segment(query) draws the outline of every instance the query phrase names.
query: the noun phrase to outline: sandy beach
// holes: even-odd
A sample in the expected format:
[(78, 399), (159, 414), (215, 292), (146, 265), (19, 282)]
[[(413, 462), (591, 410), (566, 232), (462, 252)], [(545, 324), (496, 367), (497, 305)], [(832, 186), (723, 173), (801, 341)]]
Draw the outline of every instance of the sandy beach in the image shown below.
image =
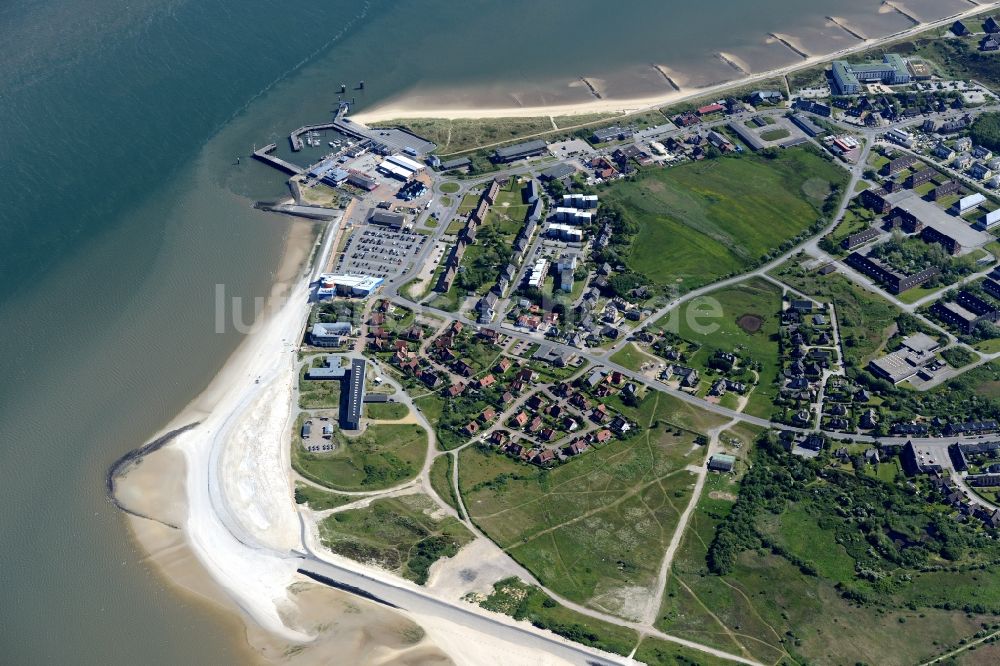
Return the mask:
[[(294, 500), (290, 462), (291, 386), (297, 379), (294, 364), (299, 337), (307, 316), (310, 275), (305, 266), (315, 243), (311, 225), (295, 222), (271, 298), (262, 318), (209, 387), (160, 434), (194, 423), (165, 446), (134, 463), (117, 478), (115, 497), (127, 509), (127, 520), (151, 567), (188, 595), (242, 621), (248, 658), (262, 663), (441, 664), (497, 663), (562, 666), (566, 661), (433, 615), (395, 611), (353, 595), (319, 585), (297, 572), (302, 553), (316, 549), (317, 556), (394, 586), (417, 587), (386, 572), (322, 552), (314, 524), (303, 530)], [(474, 547), (445, 570), (437, 566), (433, 591), (455, 604), (460, 592), (454, 567), (484, 551)], [(319, 257), (329, 251), (334, 234), (325, 235)], [(516, 621), (498, 614), (494, 621), (515, 627)], [(570, 646), (569, 642), (553, 635), (552, 640)], [(507, 573), (498, 564), (496, 578)], [(496, 550), (490, 542), (480, 546)]]
[[(674, 72), (667, 65), (659, 64), (655, 66), (667, 72), (681, 90), (673, 90), (664, 79), (664, 93), (645, 97), (591, 99), (574, 103), (530, 106), (471, 106), (424, 105), (411, 94), (403, 94), (384, 103), (352, 115), (353, 119), (366, 123), (419, 118), (439, 118), (443, 119), (525, 117), (593, 114), (634, 113), (724, 92), (728, 89), (771, 79), (871, 48), (879, 44), (909, 37), (925, 30), (948, 25), (956, 20), (1000, 6), (1000, 1), (970, 7), (964, 11), (932, 21), (924, 22), (890, 35), (858, 41), (855, 45), (831, 53), (813, 54), (804, 59), (800, 58), (785, 66), (760, 72), (751, 72), (746, 76), (735, 76), (724, 82), (703, 87), (685, 87), (683, 74)], [(449, 91), (441, 90), (430, 96), (424, 90), (422, 100), (431, 97), (438, 99), (449, 99)], [(808, 53), (793, 35), (781, 34), (780, 38)], [(724, 56), (740, 67), (749, 71), (749, 65), (730, 53)], [(879, 12), (897, 11), (893, 6), (881, 5)]]

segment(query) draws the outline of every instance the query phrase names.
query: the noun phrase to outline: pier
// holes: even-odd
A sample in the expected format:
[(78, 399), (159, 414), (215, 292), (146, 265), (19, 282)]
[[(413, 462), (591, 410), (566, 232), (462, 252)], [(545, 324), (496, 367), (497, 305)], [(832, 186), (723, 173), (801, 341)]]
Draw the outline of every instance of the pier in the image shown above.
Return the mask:
[(253, 152), (253, 157), (289, 174), (298, 175), (305, 173), (305, 169), (275, 156), (271, 154), (277, 146), (274, 142)]

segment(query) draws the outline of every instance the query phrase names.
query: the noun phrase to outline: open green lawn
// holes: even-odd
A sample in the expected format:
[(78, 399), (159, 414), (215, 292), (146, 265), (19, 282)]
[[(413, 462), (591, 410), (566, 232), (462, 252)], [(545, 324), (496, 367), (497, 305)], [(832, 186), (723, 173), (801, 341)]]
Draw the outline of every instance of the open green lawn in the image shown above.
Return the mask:
[(321, 542), (335, 553), (363, 562), (373, 562), (420, 584), (426, 583), (429, 568), (438, 559), (454, 556), (462, 546), (473, 540), (473, 536), (461, 522), (451, 516), (437, 519), (431, 517), (438, 507), (427, 495), (420, 494), (373, 501), (367, 508), (350, 509), (332, 514), (319, 523), (319, 530)]
[(446, 182), (439, 185), (439, 190), (443, 193), (448, 194), (452, 194), (458, 192), (460, 188), (459, 184), (455, 182)]
[(656, 578), (661, 558), (680, 514), (689, 499), (694, 478), (683, 466), (702, 462), (703, 449), (693, 446), (694, 435), (662, 425), (646, 428), (660, 414), (656, 408), (648, 411), (653, 418), (640, 423), (644, 429), (629, 440), (615, 442), (591, 451), (549, 471), (522, 464), (494, 452), (469, 446), (460, 453), (459, 481), (465, 504), (476, 524), (550, 588), (568, 598), (626, 617), (641, 613), (642, 604)]
[(299, 374), (299, 404), (302, 409), (337, 409), (340, 404), (341, 390), (341, 381), (318, 381), (305, 379), (305, 375), (310, 367), (314, 366), (319, 367), (323, 365), (325, 356), (321, 355), (312, 357), (309, 363), (304, 364)]
[[(755, 416), (770, 417), (777, 388), (774, 382), (780, 369), (778, 334), (782, 300), (780, 288), (767, 280), (756, 278), (706, 294), (669, 313), (657, 323), (658, 327), (675, 332), (683, 338), (700, 346), (697, 352), (688, 358), (688, 363), (703, 373), (708, 372), (708, 362), (717, 351), (736, 353), (747, 363), (756, 362), (761, 364), (760, 383), (751, 394), (746, 411)], [(717, 317), (695, 316), (701, 312), (710, 312), (707, 308), (710, 303), (713, 312), (722, 313)], [(758, 322), (760, 327), (755, 331), (751, 330)]]
[(644, 363), (658, 363), (661, 361), (656, 357), (650, 355), (638, 348), (635, 344), (630, 342), (617, 352), (611, 356), (611, 361), (631, 370), (638, 372)]
[(775, 128), (777, 129), (766, 130), (760, 133), (760, 139), (764, 141), (776, 141), (789, 137), (790, 133), (787, 129), (781, 128)]
[(823, 215), (824, 203), (835, 185), (841, 192), (847, 180), (847, 172), (810, 149), (796, 148), (783, 151), (774, 160), (752, 155), (706, 160), (666, 169), (643, 170), (634, 181), (620, 181), (599, 190), (605, 201), (620, 204), (628, 218), (638, 224), (639, 231), (631, 248), (628, 265), (631, 270), (645, 275), (657, 285), (689, 290), (724, 275), (743, 271), (814, 225)]
[(370, 419), (377, 420), (399, 420), (405, 418), (409, 412), (407, 405), (400, 403), (369, 403), (364, 405), (365, 416)]
[(426, 452), (428, 441), (426, 432), (418, 425), (405, 424), (401, 425), (369, 425), (362, 435), (348, 438), (339, 428), (335, 429), (332, 441), (338, 446), (332, 453), (311, 453), (303, 449), (297, 428), (292, 444), (292, 465), (302, 476), (316, 483), (338, 490), (374, 490), (394, 486), (414, 476), (418, 473)]
[(455, 496), (455, 491), (452, 483), (453, 455), (442, 455), (435, 458), (430, 471), (430, 481), (433, 489), (442, 500), (461, 514), (462, 512)]

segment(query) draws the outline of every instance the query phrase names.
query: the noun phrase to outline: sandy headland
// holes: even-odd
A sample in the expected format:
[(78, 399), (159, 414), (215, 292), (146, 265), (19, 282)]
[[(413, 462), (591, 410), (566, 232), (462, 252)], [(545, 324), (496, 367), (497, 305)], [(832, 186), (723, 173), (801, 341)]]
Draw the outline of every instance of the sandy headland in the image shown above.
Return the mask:
[[(328, 255), (336, 234), (328, 232), (317, 242), (313, 225), (293, 222), (281, 267), (263, 316), (206, 390), (151, 441), (157, 443), (116, 467), (110, 486), (134, 537), (146, 555), (145, 561), (184, 594), (219, 611), (220, 621), (239, 637), (249, 662), (293, 664), (447, 664), (492, 663), (563, 666), (570, 663), (559, 657), (449, 620), (439, 614), (396, 610), (356, 595), (323, 585), (297, 572), (307, 551), (373, 580), (404, 588), (415, 586), (384, 571), (320, 551), (316, 526), (302, 522), (294, 499), (290, 460), (293, 385), (297, 382), (296, 351), (309, 308), (308, 289), (318, 261)], [(456, 572), (445, 573), (435, 564), (432, 593), (459, 604)], [(473, 547), (453, 565), (468, 566), (468, 557), (495, 547), (487, 542)], [(498, 625), (518, 626), (510, 617), (495, 616)], [(574, 645), (552, 634), (551, 642)], [(508, 573), (496, 566), (495, 579)]]

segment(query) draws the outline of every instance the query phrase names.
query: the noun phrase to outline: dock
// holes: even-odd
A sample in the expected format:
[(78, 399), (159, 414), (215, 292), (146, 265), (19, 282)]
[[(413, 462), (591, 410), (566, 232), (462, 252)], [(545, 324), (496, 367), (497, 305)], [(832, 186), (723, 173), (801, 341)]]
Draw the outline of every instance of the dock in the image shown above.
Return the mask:
[(253, 152), (253, 157), (274, 167), (280, 170), (293, 175), (300, 175), (305, 173), (305, 169), (275, 156), (271, 154), (277, 147), (276, 143), (271, 143)]
[(289, 137), (292, 150), (297, 152), (303, 149), (303, 143), (301, 139), (301, 135), (314, 131), (323, 131), (337, 128), (337, 123), (324, 123), (326, 124), (308, 125), (300, 127), (292, 132)]

